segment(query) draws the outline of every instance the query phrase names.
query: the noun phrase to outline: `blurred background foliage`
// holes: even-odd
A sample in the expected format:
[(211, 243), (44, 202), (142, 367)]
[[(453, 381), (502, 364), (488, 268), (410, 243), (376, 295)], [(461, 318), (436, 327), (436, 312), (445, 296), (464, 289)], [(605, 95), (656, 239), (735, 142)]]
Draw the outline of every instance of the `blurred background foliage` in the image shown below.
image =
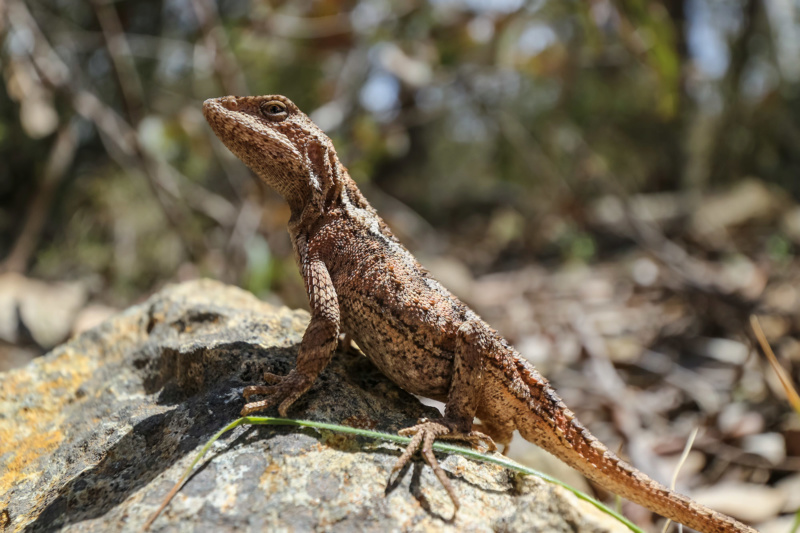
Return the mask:
[[(304, 305), (282, 226), (288, 213), (271, 192), (261, 190), (215, 140), (200, 114), (201, 100), (223, 94), (287, 94), (331, 135), (345, 164), (396, 229), (417, 251), (460, 256), (474, 273), (487, 272), (533, 261), (592, 261), (625, 243), (602, 242), (589, 208), (599, 196), (669, 191), (683, 194), (676, 216), (689, 214), (707, 191), (753, 177), (796, 197), (800, 192), (800, 39), (797, 4), (786, 0), (645, 0), (573, 2), (502, 0), (248, 2), (244, 0), (185, 0), (143, 1), (9, 0), (4, 4), (0, 111), (0, 249), (5, 269), (47, 279), (90, 279), (92, 291), (114, 307), (128, 305), (168, 280), (204, 275), (242, 284), (260, 294), (274, 290), (292, 305)], [(763, 252), (770, 241), (783, 254), (794, 253), (794, 242), (781, 236), (758, 244)]]
[(200, 113), (203, 99), (230, 94), (285, 94), (331, 136), (344, 163), (366, 195), (410, 250), (539, 366), (596, 434), (614, 449), (622, 443), (634, 463), (666, 480), (692, 427), (706, 429), (684, 470), (696, 486), (714, 486), (707, 503), (769, 531), (800, 508), (800, 427), (772, 370), (758, 357), (748, 318), (757, 313), (780, 361), (796, 384), (800, 379), (800, 204), (800, 4), (795, 0), (402, 0), (3, 0), (0, 8), (0, 370), (19, 365), (168, 283), (205, 275), (243, 286), (263, 298), (295, 307), (308, 306), (285, 227), (289, 209), (216, 140)]

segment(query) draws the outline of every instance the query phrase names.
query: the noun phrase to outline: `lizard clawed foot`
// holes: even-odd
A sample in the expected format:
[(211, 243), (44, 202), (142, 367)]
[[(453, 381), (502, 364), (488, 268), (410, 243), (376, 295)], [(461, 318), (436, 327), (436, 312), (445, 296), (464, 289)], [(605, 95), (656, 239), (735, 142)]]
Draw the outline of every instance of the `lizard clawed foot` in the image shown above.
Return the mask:
[[(284, 377), (269, 373), (264, 373), (264, 380), (270, 385), (249, 386), (244, 389), (243, 395), (247, 403), (241, 411), (241, 416), (247, 416), (255, 412), (266, 410), (275, 404), (279, 404), (278, 411), (281, 417), (285, 417), (288, 409), (312, 384), (314, 380), (293, 371)], [(250, 402), (250, 396), (267, 396), (264, 400)]]
[(398, 431), (401, 436), (413, 436), (411, 441), (392, 469), (391, 477), (409, 463), (414, 453), (419, 448), (426, 463), (433, 469), (434, 473), (447, 492), (457, 511), (461, 505), (450, 481), (436, 459), (432, 447), (435, 439), (458, 440), (468, 441), (472, 446), (478, 447), (482, 441), (490, 452), (496, 450), (496, 446), (490, 437), (477, 431), (471, 431), (467, 433), (457, 431), (451, 422), (443, 419), (439, 420), (429, 421), (422, 419), (418, 425)]

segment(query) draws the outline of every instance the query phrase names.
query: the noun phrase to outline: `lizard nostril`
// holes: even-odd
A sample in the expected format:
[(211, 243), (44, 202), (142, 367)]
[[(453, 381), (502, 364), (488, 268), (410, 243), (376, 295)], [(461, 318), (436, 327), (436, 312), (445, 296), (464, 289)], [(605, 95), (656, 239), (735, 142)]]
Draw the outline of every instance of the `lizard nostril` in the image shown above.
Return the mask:
[(222, 106), (229, 110), (234, 111), (238, 110), (238, 103), (236, 97), (232, 96), (227, 96), (219, 99)]

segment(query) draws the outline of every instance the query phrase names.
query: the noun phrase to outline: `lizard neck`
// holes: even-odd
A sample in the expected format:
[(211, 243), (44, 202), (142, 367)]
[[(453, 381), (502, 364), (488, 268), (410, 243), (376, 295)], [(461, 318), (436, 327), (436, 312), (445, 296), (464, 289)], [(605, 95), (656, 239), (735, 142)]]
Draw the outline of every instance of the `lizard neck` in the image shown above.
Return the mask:
[(290, 207), (291, 219), (296, 225), (301, 220), (307, 220), (314, 217), (328, 214), (342, 204), (342, 195), (343, 181), (348, 181), (352, 183), (345, 170), (342, 174), (326, 171), (322, 173), (315, 172), (311, 167), (307, 167), (308, 174), (301, 179), (293, 176), (288, 179), (282, 176), (277, 178), (272, 175), (259, 175), (262, 181), (281, 195)]
[[(341, 212), (346, 212), (350, 203), (349, 198), (353, 198), (359, 205), (372, 209), (358, 189), (345, 167), (340, 163), (334, 153), (329, 165), (316, 165), (308, 167), (308, 180), (304, 190), (299, 191), (292, 188), (285, 188), (279, 191), (289, 204), (291, 216), (289, 223), (289, 229), (293, 237), (301, 234), (310, 232), (320, 219), (341, 216)], [(298, 179), (295, 183), (301, 183)]]

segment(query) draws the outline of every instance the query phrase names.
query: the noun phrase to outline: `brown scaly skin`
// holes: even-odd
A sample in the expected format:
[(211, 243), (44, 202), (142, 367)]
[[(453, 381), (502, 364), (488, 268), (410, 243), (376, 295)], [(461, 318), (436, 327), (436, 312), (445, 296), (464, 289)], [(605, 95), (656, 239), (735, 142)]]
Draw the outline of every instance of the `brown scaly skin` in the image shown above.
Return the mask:
[[(266, 399), (248, 403), (241, 412), (244, 416), (277, 405), (281, 416), (312, 384), (331, 359), (340, 333), (348, 334), (383, 373), (406, 391), (446, 402), (444, 418), (424, 422), (400, 432), (414, 437), (393, 470), (401, 470), (419, 447), (458, 509), (456, 493), (430, 450), (435, 439), (458, 439), (495, 448), (494, 442), (508, 445), (514, 429), (607, 489), (664, 516), (703, 532), (756, 531), (670, 490), (619, 459), (583, 427), (542, 376), (495, 331), (432, 277), (395, 237), (361, 193), (340, 161), (329, 138), (286, 97), (273, 95), (256, 97), (226, 97), (206, 100), (203, 107), (205, 117), (221, 141), (291, 205), (289, 230), (310, 302), (311, 320), (301, 344), (296, 367), (286, 376), (264, 375), (268, 386), (246, 387), (245, 399), (258, 394)], [(473, 418), (480, 418), (482, 433), (473, 430)]]

